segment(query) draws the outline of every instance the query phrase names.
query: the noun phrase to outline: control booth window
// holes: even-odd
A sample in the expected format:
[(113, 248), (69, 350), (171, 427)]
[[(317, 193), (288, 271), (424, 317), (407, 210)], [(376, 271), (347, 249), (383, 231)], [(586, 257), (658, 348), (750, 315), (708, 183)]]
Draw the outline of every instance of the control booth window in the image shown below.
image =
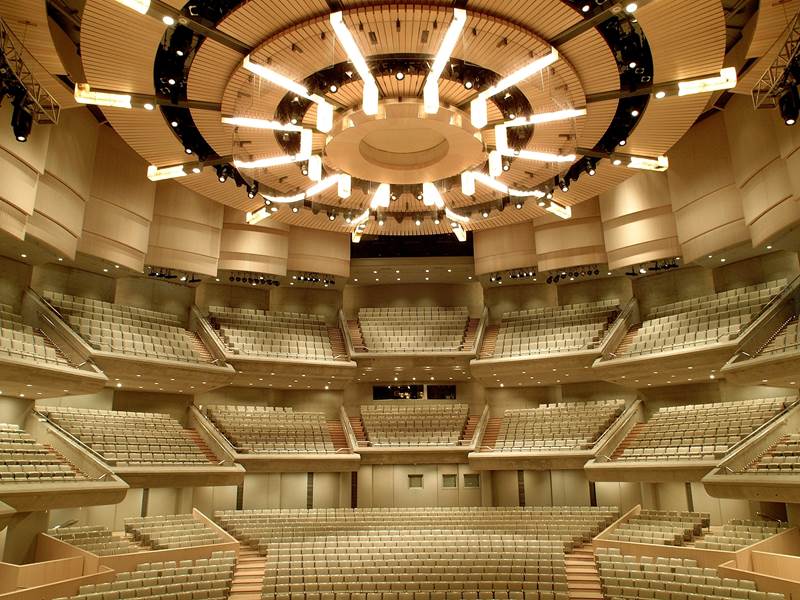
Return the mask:
[(423, 474), (408, 474), (408, 487), (411, 489), (423, 489)]
[(373, 386), (373, 400), (420, 400), (424, 398), (424, 385), (401, 385), (377, 386)]
[(457, 474), (442, 474), (442, 488), (457, 488)]
[(427, 385), (427, 395), (428, 399), (443, 400), (456, 400), (456, 385)]
[(464, 488), (480, 488), (480, 474), (464, 474), (463, 479), (464, 477)]

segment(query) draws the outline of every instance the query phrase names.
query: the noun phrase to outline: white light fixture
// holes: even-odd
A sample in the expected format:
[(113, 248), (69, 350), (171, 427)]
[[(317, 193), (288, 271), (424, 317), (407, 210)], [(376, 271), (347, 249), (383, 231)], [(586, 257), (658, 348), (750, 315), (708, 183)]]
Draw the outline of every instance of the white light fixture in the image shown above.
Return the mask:
[(334, 109), (333, 105), (326, 102), (317, 104), (317, 115), (316, 126), (319, 131), (327, 134), (333, 127)]
[(720, 70), (719, 76), (678, 82), (678, 95), (681, 96), (716, 91), (730, 89), (736, 86), (737, 82), (737, 73), (735, 67), (728, 67)]
[(506, 154), (509, 153), (508, 139), (507, 130), (507, 126), (503, 124), (499, 124), (495, 126), (495, 144), (496, 150), (502, 154)]
[(377, 188), (370, 202), (370, 208), (375, 211), (379, 208), (388, 208), (390, 205), (390, 185), (386, 183), (381, 183)]
[(451, 221), (459, 223), (466, 223), (470, 221), (469, 217), (456, 213), (449, 208), (447, 206), (445, 209), (445, 216)]
[(147, 176), (150, 181), (158, 181), (186, 176), (187, 174), (184, 169), (184, 165), (178, 165), (166, 167), (158, 167), (154, 165), (149, 165), (147, 171)]
[(491, 177), (497, 177), (501, 176), (503, 172), (502, 155), (499, 151), (494, 150), (489, 153), (488, 159), (489, 169), (489, 173)]
[(449, 60), (466, 22), (466, 13), (464, 9), (455, 8), (453, 18), (438, 50), (430, 71), (425, 83), (423, 101), (425, 112), (429, 114), (437, 114), (439, 109), (439, 79)]
[(322, 178), (322, 161), (321, 156), (317, 155), (312, 155), (308, 160), (308, 176), (311, 181), (319, 182)]
[(425, 206), (434, 206), (439, 209), (444, 208), (445, 204), (443, 199), (437, 187), (432, 183), (426, 181), (423, 185), (423, 202)]
[(478, 97), (471, 102), (471, 120), (474, 127), (481, 129), (486, 126), (488, 118), (488, 113), (487, 100), (491, 97), (525, 80), (556, 62), (559, 58), (559, 52), (553, 47), (551, 47), (550, 53), (531, 62), (504, 78), (494, 85), (481, 92)]
[(286, 196), (277, 196), (265, 194), (261, 194), (263, 198), (271, 203), (288, 204), (298, 202), (305, 199), (307, 193), (297, 193), (297, 194)]
[(249, 161), (245, 161), (237, 159), (234, 160), (234, 166), (240, 169), (262, 169), (267, 168), (300, 162), (307, 159), (305, 156), (297, 155), (284, 155), (282, 156), (270, 157)]
[(131, 100), (131, 95), (106, 92), (98, 92), (92, 91), (91, 86), (87, 83), (79, 83), (75, 85), (74, 93), (74, 97), (77, 102), (82, 104), (132, 109)]
[(145, 14), (148, 12), (150, 5), (150, 0), (116, 0), (121, 4), (141, 14)]
[(261, 221), (271, 216), (271, 212), (265, 207), (263, 207), (253, 212), (246, 212), (246, 222), (251, 225), (257, 224)]
[(246, 117), (222, 117), (220, 121), (224, 124), (238, 127), (292, 132), (303, 132), (303, 127), (296, 125), (280, 123), (278, 121)]
[(576, 158), (576, 154), (570, 154), (562, 155), (537, 151), (525, 150), (524, 149), (511, 151), (510, 156), (514, 156), (521, 159), (544, 162), (553, 162), (557, 163), (568, 162), (574, 162)]
[(567, 219), (571, 218), (572, 214), (572, 210), (570, 206), (563, 206), (553, 201), (552, 200), (545, 210), (563, 219)]
[(307, 198), (317, 195), (325, 191), (338, 184), (340, 175), (334, 175), (320, 181), (312, 186), (306, 191), (305, 196)]
[(349, 198), (352, 192), (352, 178), (349, 174), (343, 173), (338, 176), (338, 187), (337, 192), (339, 198), (344, 199)]
[(514, 127), (539, 124), (553, 122), (586, 116), (588, 111), (585, 107), (578, 109), (566, 109), (552, 112), (533, 114), (528, 117), (521, 117), (504, 123), (504, 127)]
[(452, 230), (459, 242), (465, 242), (467, 239), (467, 232), (460, 223), (453, 223), (453, 227)]
[(313, 132), (309, 129), (304, 129), (301, 131), (300, 150), (298, 156), (300, 160), (306, 160), (310, 158), (313, 150)]
[(463, 194), (469, 196), (474, 195), (476, 191), (475, 184), (475, 179), (472, 173), (467, 171), (461, 173), (461, 190)]
[(351, 33), (344, 22), (342, 10), (330, 14), (330, 22), (350, 61), (354, 66), (362, 80), (364, 85), (362, 101), (362, 106), (364, 113), (371, 116), (378, 113), (378, 99), (379, 93), (376, 81), (371, 73), (364, 57), (361, 53)]
[[(351, 235), (351, 239), (353, 243), (360, 243), (362, 235), (366, 227), (364, 223), (355, 228)], [(378, 279), (375, 280), (378, 281)], [(326, 388), (327, 390), (327, 385)]]
[(511, 188), (502, 182), (495, 179), (481, 172), (475, 171), (470, 172), (474, 181), (477, 181), (490, 188), (500, 193), (515, 197), (530, 197), (543, 198), (546, 194), (542, 191), (537, 189), (531, 190), (522, 190)]
[(169, 15), (165, 15), (162, 17), (162, 21), (166, 26), (171, 27), (176, 24), (175, 23), (175, 19), (171, 16)]
[(356, 217), (351, 221), (351, 224), (357, 227), (367, 222), (369, 218), (370, 213), (369, 208), (362, 213)]
[(625, 7), (626, 12), (630, 14), (634, 13), (638, 8), (638, 4), (634, 2), (629, 2)]
[(633, 169), (655, 171), (666, 171), (669, 166), (669, 162), (667, 156), (661, 156), (654, 158), (635, 156), (631, 156), (627, 166)]

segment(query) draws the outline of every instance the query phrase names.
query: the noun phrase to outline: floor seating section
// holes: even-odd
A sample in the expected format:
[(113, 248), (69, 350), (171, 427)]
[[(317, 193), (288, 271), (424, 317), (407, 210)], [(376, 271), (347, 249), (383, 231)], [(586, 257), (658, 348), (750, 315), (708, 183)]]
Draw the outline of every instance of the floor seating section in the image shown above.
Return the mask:
[(38, 407), (39, 411), (101, 456), (110, 465), (123, 466), (149, 464), (206, 465), (213, 462), (192, 437), (190, 430), (184, 429), (177, 420), (167, 414), (64, 407)]
[(722, 530), (706, 536), (703, 540), (696, 542), (695, 546), (699, 548), (728, 551), (735, 551), (772, 536), (787, 528), (787, 524), (774, 521), (759, 520), (755, 519), (743, 520), (735, 519), (722, 526)]
[[(330, 339), (324, 317), (320, 315), (289, 312), (265, 311), (264, 310), (211, 306), (209, 310), (209, 321), (228, 350), (234, 354), (332, 361), (334, 357)], [(336, 357), (343, 361), (346, 357)]]
[(25, 430), (14, 424), (0, 423), (0, 484), (11, 483), (50, 483), (56, 481), (67, 482), (85, 480), (86, 476), (70, 464), (62, 457), (52, 449), (39, 443), (29, 434)]
[(469, 319), (468, 309), (464, 307), (406, 307), (402, 308), (359, 308), (358, 319), (364, 343), (368, 351), (383, 353), (402, 353), (455, 352), (464, 350), (464, 338)]
[(190, 514), (183, 515), (154, 516), (125, 519), (124, 524), (126, 534), (130, 535), (135, 541), (154, 550), (185, 548), (217, 544), (226, 542), (218, 533), (204, 522), (197, 520)]
[(336, 453), (324, 413), (308, 412), (296, 412), (290, 407), (218, 405), (206, 406), (206, 414), (218, 429), (240, 453), (260, 454), (273, 453)]
[(200, 351), (200, 343), (193, 333), (185, 329), (181, 319), (173, 314), (107, 302), (55, 292), (45, 291), (43, 295), (60, 313), (69, 325), (96, 350), (166, 360), (173, 360), (185, 362), (211, 362), (205, 350)]
[(597, 440), (613, 423), (625, 408), (625, 400), (610, 400), (606, 401), (574, 402), (561, 402), (541, 405), (537, 408), (505, 410), (499, 433), (494, 446), (495, 451), (507, 452), (511, 451), (520, 452), (578, 450), (591, 448)]
[(790, 397), (771, 398), (662, 407), (651, 416), (646, 423), (637, 425), (620, 446), (622, 450), (614, 453), (612, 460), (635, 461), (698, 460), (712, 460), (722, 458), (731, 447), (781, 411), (785, 404), (796, 400)]
[(69, 362), (50, 342), (41, 332), (24, 323), (21, 315), (17, 314), (12, 306), (0, 303), (0, 356), (6, 356), (42, 364), (47, 364), (65, 366), (70, 366)]
[(109, 529), (101, 526), (71, 526), (51, 529), (47, 532), (50, 536), (97, 555), (114, 555), (140, 552), (147, 549), (126, 536), (113, 534)]
[(650, 598), (656, 600), (700, 600), (704, 599), (723, 600), (785, 600), (784, 595), (779, 593), (759, 591), (754, 581), (721, 578), (716, 569), (698, 567), (696, 561), (692, 559), (640, 556), (623, 556), (618, 549), (601, 547), (594, 551), (604, 597), (610, 599), (633, 598)]
[(776, 332), (772, 338), (759, 350), (758, 355), (771, 355), (792, 352), (796, 352), (800, 346), (800, 333), (798, 329), (798, 320), (797, 316), (793, 316), (780, 330)]
[[(70, 600), (223, 600), (229, 597), (236, 558), (234, 552), (216, 552), (206, 559), (144, 563), (137, 566), (135, 571), (117, 573), (114, 582), (98, 584), (88, 584), (80, 587), (78, 595), (70, 597)], [(69, 600), (65, 597), (55, 600)]]
[(523, 310), (503, 313), (495, 345), (494, 357), (506, 357), (526, 355), (554, 354), (582, 350), (601, 341), (606, 331), (619, 312), (619, 300), (611, 299), (595, 302)]
[(402, 405), (386, 404), (361, 405), (361, 415), (368, 441), (371, 446), (445, 446), (458, 444), (464, 430), (468, 416), (469, 409), (467, 404), (457, 403), (415, 404), (411, 403)]
[(771, 475), (776, 474), (795, 474), (800, 473), (800, 433), (792, 433), (784, 436), (757, 459), (746, 468), (745, 471), (754, 473)]
[(233, 535), (267, 557), (262, 600), (302, 599), (309, 600), (568, 600), (564, 551), (587, 542), (615, 518), (618, 509), (612, 507), (440, 508), (331, 509), (226, 511), (217, 513), (214, 518)]
[(710, 525), (710, 515), (706, 513), (650, 510), (642, 510), (640, 514), (631, 517), (607, 535), (608, 539), (625, 542), (680, 546), (693, 541), (698, 537), (702, 536), (704, 532)]
[(737, 334), (766, 303), (786, 286), (786, 280), (775, 280), (769, 282), (658, 306), (652, 309), (639, 327), (630, 330), (615, 354), (629, 356), (676, 350), (710, 344)]

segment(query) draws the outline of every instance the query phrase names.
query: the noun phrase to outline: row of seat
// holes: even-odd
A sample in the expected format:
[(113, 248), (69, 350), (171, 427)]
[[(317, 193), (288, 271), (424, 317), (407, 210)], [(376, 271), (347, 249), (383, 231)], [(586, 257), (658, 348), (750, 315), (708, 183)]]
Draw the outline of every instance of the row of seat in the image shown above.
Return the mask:
[(728, 449), (780, 412), (786, 404), (795, 401), (793, 397), (771, 398), (662, 407), (643, 424), (637, 425), (611, 459), (625, 461), (704, 460), (718, 460), (727, 453)]
[(690, 299), (663, 304), (652, 308), (647, 315), (649, 319), (676, 313), (702, 308), (713, 307), (726, 300), (736, 300), (744, 294), (767, 291), (770, 296), (786, 287), (787, 279), (777, 279), (745, 287), (735, 288), (712, 294), (690, 298)]
[(634, 515), (607, 534), (608, 539), (626, 542), (680, 546), (694, 541), (696, 537), (702, 536), (706, 523), (710, 523), (710, 515), (693, 512), (686, 512), (670, 513), (663, 511), (642, 511), (641, 515)]
[(124, 554), (145, 551), (145, 547), (138, 544), (126, 536), (115, 536), (107, 527), (97, 526), (70, 526), (68, 527), (60, 527), (51, 529), (47, 532), (50, 536), (92, 553), (102, 556)]
[(42, 414), (96, 452), (110, 465), (124, 466), (136, 464), (166, 464), (193, 465), (215, 463), (204, 452), (175, 418), (163, 413), (136, 412), (44, 406), (37, 408)]
[(54, 450), (37, 442), (32, 436), (19, 426), (7, 423), (0, 423), (0, 484), (11, 483), (15, 484), (28, 483), (74, 482), (87, 479), (86, 475), (70, 464), (59, 454)]
[(689, 559), (622, 555), (618, 549), (601, 547), (594, 551), (604, 597), (609, 598), (645, 598), (659, 600), (784, 600), (784, 595), (779, 593), (759, 591), (755, 582), (721, 577), (715, 568), (700, 568), (695, 560)]
[(455, 445), (459, 443), (468, 418), (469, 408), (467, 404), (457, 403), (414, 404), (407, 405), (376, 404), (362, 405), (361, 416), (367, 438), (371, 446), (396, 446)]
[(336, 453), (332, 440), (325, 415), (321, 413), (300, 412), (276, 410), (277, 407), (212, 405), (206, 407), (206, 414), (218, 429), (240, 453)]
[(410, 352), (455, 352), (463, 349), (464, 338), (469, 319), (467, 307), (454, 307), (361, 308), (358, 312), (358, 324), (364, 344), (370, 351), (395, 353)]
[(772, 521), (749, 519), (747, 520), (733, 520), (723, 525), (722, 529), (704, 537), (704, 539), (696, 542), (695, 547), (702, 548), (729, 551), (735, 551), (777, 534), (786, 529), (789, 525)]
[(613, 423), (625, 408), (625, 401), (620, 399), (606, 401), (566, 402), (543, 404), (536, 408), (505, 410), (493, 450), (506, 452), (511, 451), (527, 452), (536, 451), (575, 450), (591, 448), (596, 441)]
[(744, 471), (768, 474), (794, 474), (800, 471), (800, 433), (791, 433), (783, 436), (765, 452), (749, 465), (745, 467)]
[(50, 342), (41, 332), (24, 323), (21, 315), (15, 312), (12, 306), (5, 304), (0, 304), (0, 356), (6, 356), (42, 364), (49, 364), (63, 366), (70, 366), (69, 362)]
[(155, 550), (166, 549), (184, 548), (216, 544), (224, 542), (219, 533), (208, 526), (205, 522), (197, 520), (191, 515), (169, 515), (131, 518), (125, 519), (124, 524), (125, 532), (139, 543)]
[(159, 563), (141, 563), (134, 571), (116, 573), (114, 581), (106, 583), (82, 585), (77, 596), (57, 598), (56, 600), (224, 600), (229, 597), (236, 559), (234, 552), (213, 552), (210, 559), (184, 560), (179, 562), (171, 561)]

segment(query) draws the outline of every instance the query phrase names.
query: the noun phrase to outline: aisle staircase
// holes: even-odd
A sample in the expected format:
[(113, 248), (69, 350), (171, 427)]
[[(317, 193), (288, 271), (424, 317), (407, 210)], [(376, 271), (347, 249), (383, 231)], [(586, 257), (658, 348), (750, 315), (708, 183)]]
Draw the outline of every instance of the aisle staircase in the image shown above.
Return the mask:
[(470, 444), (475, 433), (476, 428), (480, 419), (480, 415), (469, 415), (467, 420), (462, 431), (461, 438), (460, 438), (463, 445), (468, 445)]
[(463, 351), (470, 352), (474, 350), (476, 341), (477, 331), (480, 323), (480, 319), (470, 318), (467, 323), (462, 340), (461, 349)]
[(221, 460), (215, 455), (203, 439), (199, 432), (193, 429), (184, 429), (186, 436), (200, 449), (210, 462), (217, 463)]
[(498, 417), (493, 417), (488, 419), (487, 425), (484, 431), (483, 437), (480, 443), (481, 450), (491, 448), (493, 448), (496, 443), (497, 437), (500, 431), (502, 422), (502, 418)]
[(603, 600), (600, 578), (594, 558), (593, 547), (589, 544), (575, 549), (570, 553), (565, 554), (566, 570), (568, 590), (570, 600)]
[(359, 321), (357, 320), (347, 320), (348, 331), (354, 351), (359, 352), (363, 352), (368, 350), (365, 344)]
[(634, 343), (637, 333), (641, 326), (641, 324), (635, 324), (628, 330), (617, 347), (614, 351), (615, 356), (619, 356), (625, 354), (632, 344)]
[(245, 544), (241, 544), (238, 558), (232, 579), (229, 600), (260, 600), (263, 586), (263, 580), (266, 568), (266, 558)]
[(328, 327), (327, 330), (333, 356), (335, 360), (347, 360), (348, 356), (342, 333), (339, 327)]
[(644, 423), (636, 423), (631, 430), (615, 450), (611, 456), (611, 460), (617, 460), (625, 449), (632, 445), (635, 440), (641, 436), (646, 424)]
[(199, 355), (201, 362), (206, 362), (210, 363), (214, 361), (214, 358), (208, 349), (202, 341), (198, 333), (196, 332), (188, 332), (190, 336), (193, 350)]
[(499, 331), (499, 325), (495, 324), (496, 325), (489, 325), (486, 327), (478, 358), (483, 359), (490, 358), (494, 356), (496, 342)]
[(350, 416), (348, 417), (356, 439), (360, 446), (367, 446), (367, 438), (363, 423), (360, 416)]
[(333, 445), (336, 450), (344, 449), (349, 450), (349, 446), (341, 422), (338, 420), (332, 420), (327, 422), (328, 428)]

